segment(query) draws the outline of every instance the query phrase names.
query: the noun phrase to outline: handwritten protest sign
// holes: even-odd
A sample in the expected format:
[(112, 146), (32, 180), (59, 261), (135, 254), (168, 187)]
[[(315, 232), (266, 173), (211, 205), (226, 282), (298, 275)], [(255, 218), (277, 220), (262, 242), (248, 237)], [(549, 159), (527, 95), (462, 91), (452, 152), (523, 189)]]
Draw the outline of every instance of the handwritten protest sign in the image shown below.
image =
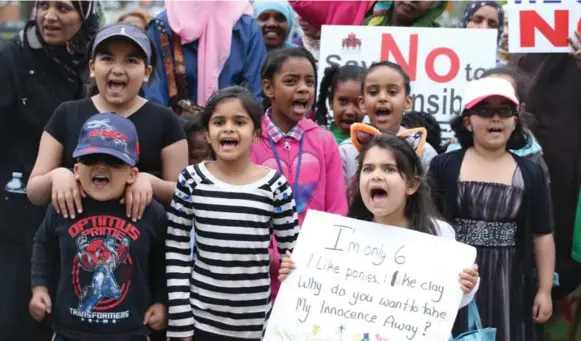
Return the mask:
[(349, 341), (358, 340), (403, 341), (447, 341), (457, 313), (462, 296), (459, 280), (459, 272), (473, 264), (477, 251), (472, 247), (458, 243), (451, 239), (433, 236), (405, 229), (351, 219), (327, 213), (310, 210), (307, 214), (293, 254), (297, 269), (282, 283), (265, 335), (264, 341)]
[(568, 37), (573, 38), (576, 30), (581, 31), (581, 4), (579, 0), (511, 0), (507, 8), (507, 13), (509, 25), (509, 52), (514, 53), (566, 53), (571, 50), (568, 43)]
[[(414, 111), (422, 111), (435, 116), (442, 128), (444, 138), (453, 137), (448, 122), (462, 112), (462, 97), (466, 84), (473, 79), (478, 79), (486, 69), (494, 67), (496, 63), (497, 37), (497, 30), (486, 30), (450, 28), (388, 27), (353, 26), (322, 26), (318, 75), (324, 75), (325, 68), (334, 65), (358, 65), (366, 68), (375, 62), (388, 60), (401, 65), (411, 79), (411, 85)], [(476, 46), (466, 42), (477, 42)]]

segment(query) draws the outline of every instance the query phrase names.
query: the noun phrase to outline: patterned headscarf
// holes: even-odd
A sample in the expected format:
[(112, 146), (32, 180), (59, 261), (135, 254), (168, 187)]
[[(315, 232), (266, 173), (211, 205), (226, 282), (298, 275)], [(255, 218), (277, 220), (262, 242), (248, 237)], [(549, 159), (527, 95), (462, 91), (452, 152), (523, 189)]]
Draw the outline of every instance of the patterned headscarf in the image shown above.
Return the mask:
[(498, 30), (497, 42), (500, 43), (504, 27), (504, 11), (502, 6), (496, 1), (481, 1), (476, 0), (478, 1), (474, 1), (465, 8), (464, 15), (461, 22), (458, 26), (460, 28), (466, 28), (468, 24), (472, 19), (474, 15), (479, 9), (483, 7), (488, 6), (492, 7), (496, 9), (498, 14), (498, 21), (499, 25)]
[[(71, 2), (73, 6), (81, 16), (82, 24), (79, 30), (66, 44), (64, 48), (61, 46), (53, 46), (46, 43), (43, 39), (38, 29), (36, 29), (36, 34), (42, 45), (46, 53), (51, 57), (67, 78), (70, 83), (76, 83), (80, 81), (80, 70), (86, 63), (87, 50), (90, 42), (94, 37), (98, 31), (101, 23), (102, 14), (102, 7), (99, 0), (78, 0)], [(33, 14), (34, 25), (36, 25), (36, 21), (39, 1), (37, 2)]]

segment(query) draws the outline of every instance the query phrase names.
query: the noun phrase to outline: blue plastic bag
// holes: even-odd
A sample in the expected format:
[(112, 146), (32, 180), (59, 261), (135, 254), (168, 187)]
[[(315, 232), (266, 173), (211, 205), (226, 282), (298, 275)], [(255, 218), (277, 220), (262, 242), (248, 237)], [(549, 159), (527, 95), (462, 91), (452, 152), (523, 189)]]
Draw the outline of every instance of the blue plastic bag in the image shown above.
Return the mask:
[(473, 300), (468, 307), (468, 325), (469, 331), (464, 333), (460, 335), (456, 338), (450, 338), (450, 341), (496, 341), (496, 328), (487, 328), (483, 329), (478, 309), (475, 301)]

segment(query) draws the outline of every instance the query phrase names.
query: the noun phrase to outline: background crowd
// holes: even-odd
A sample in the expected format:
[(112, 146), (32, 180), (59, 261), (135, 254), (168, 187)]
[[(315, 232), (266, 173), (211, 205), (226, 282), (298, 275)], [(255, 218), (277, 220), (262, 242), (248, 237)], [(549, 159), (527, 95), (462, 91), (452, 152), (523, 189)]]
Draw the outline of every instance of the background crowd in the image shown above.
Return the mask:
[[(49, 340), (52, 334), (51, 318), (37, 322), (30, 316), (28, 303), (31, 297), (31, 257), (34, 237), (50, 204), (65, 217), (82, 213), (82, 192), (75, 179), (73, 154), (81, 128), (92, 115), (113, 111), (132, 120), (139, 137), (141, 154), (137, 180), (126, 189), (127, 215), (138, 221), (152, 196), (168, 208), (180, 183), (180, 172), (187, 166), (216, 157), (204, 134), (209, 123), (201, 120), (217, 91), (237, 85), (249, 90), (262, 107), (259, 125), (263, 142), (251, 145), (250, 161), (283, 173), (293, 190), (299, 227), (308, 208), (347, 216), (350, 202), (345, 194), (352, 179), (357, 177), (359, 149), (349, 136), (351, 123), (367, 122), (382, 132), (397, 134), (414, 127), (425, 127), (428, 141), (419, 156), (424, 169), (443, 184), (460, 181), (458, 154), (470, 147), (458, 132), (455, 139), (443, 141), (438, 123), (429, 114), (412, 111), (405, 98), (410, 92), (410, 79), (397, 64), (380, 64), (366, 70), (355, 66), (328, 68), (322, 76), (317, 74), (322, 25), (344, 25), (481, 28), (497, 30), (497, 67), (481, 77), (501, 78), (512, 85), (525, 140), (506, 145), (515, 155), (535, 161), (543, 176), (535, 179), (536, 169), (519, 163), (520, 173), (509, 179), (510, 189), (477, 185), (500, 180), (472, 175), (473, 181), (445, 195), (462, 202), (457, 209), (438, 207), (441, 214), (458, 229), (471, 229), (477, 220), (488, 222), (500, 237), (485, 242), (464, 236), (462, 241), (486, 249), (479, 254), (482, 281), (479, 289), (484, 297), (507, 296), (503, 307), (478, 301), (485, 320), (502, 330), (498, 340), (578, 340), (577, 328), (581, 323), (581, 305), (577, 305), (581, 280), (580, 259), (574, 260), (577, 211), (581, 176), (581, 103), (577, 91), (581, 86), (580, 54), (511, 54), (508, 50), (508, 21), (503, 4), (496, 1), (453, 2), (449, 1), (253, 1), (169, 1), (145, 5), (114, 15), (99, 1), (35, 1), (30, 18), (13, 37), (0, 42), (0, 184), (6, 184), (0, 207), (0, 341)], [(555, 280), (549, 291), (554, 313), (550, 321), (528, 321), (509, 331), (520, 306), (534, 303), (508, 301), (516, 292), (536, 290), (531, 283), (520, 283), (514, 269), (526, 263), (525, 278), (542, 267), (537, 258), (552, 260), (552, 248), (536, 237), (555, 232)], [(400, 120), (389, 121), (381, 119), (381, 101), (363, 86), (390, 80), (401, 85), (401, 104), (390, 104), (390, 113), (401, 112)], [(94, 38), (113, 23), (127, 23), (128, 35), (137, 48)], [(273, 301), (278, 291), (279, 254), (273, 237), (270, 248), (274, 266), (270, 268)], [(533, 208), (520, 209), (522, 203), (544, 196), (541, 207), (527, 216), (531, 225), (519, 219)], [(506, 287), (483, 280), (496, 270), (506, 273)], [(531, 238), (518, 245), (518, 231), (530, 229)], [(535, 214), (545, 216), (546, 226), (535, 226)], [(530, 248), (531, 259), (520, 256), (521, 248)], [(210, 333), (223, 330), (208, 322)], [(494, 198), (483, 202), (471, 202), (476, 197)], [(164, 331), (153, 333), (153, 338), (164, 339)], [(494, 206), (500, 202), (509, 208), (505, 211)], [(490, 169), (503, 168), (502, 159)], [(476, 159), (470, 169), (481, 167)], [(476, 213), (472, 207), (488, 207)], [(508, 237), (499, 231), (512, 231)]]

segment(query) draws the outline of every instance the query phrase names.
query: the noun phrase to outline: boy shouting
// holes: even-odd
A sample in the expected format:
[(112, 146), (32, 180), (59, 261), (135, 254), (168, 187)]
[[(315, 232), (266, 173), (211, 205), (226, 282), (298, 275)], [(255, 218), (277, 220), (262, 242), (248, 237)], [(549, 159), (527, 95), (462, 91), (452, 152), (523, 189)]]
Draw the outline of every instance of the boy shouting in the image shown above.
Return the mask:
[[(74, 169), (75, 176), (85, 194), (83, 201), (83, 212), (74, 219), (67, 219), (56, 213), (52, 204), (48, 209), (44, 220), (35, 236), (32, 259), (32, 286), (33, 296), (29, 305), (30, 312), (36, 320), (42, 320), (47, 313), (54, 314), (55, 341), (86, 341), (99, 340), (122, 341), (145, 341), (152, 330), (159, 330), (165, 328), (167, 316), (166, 306), (167, 296), (165, 280), (164, 245), (166, 229), (166, 214), (161, 204), (153, 201), (146, 207), (142, 219), (133, 222), (127, 218), (125, 205), (120, 203), (126, 186), (134, 182), (138, 174), (137, 164), (139, 152), (139, 146), (136, 128), (130, 120), (114, 113), (101, 113), (93, 116), (83, 125), (73, 157), (77, 159)], [(57, 277), (58, 283), (54, 302), (49, 294), (51, 285)]]

